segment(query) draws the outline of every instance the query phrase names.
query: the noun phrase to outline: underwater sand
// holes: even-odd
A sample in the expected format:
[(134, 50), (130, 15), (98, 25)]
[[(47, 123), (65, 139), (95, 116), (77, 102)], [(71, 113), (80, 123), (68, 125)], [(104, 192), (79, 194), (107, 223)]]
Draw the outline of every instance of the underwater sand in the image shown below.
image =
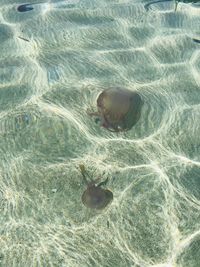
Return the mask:
[[(59, 2), (28, 12), (20, 13), (15, 8), (24, 2), (17, 0), (0, 0), (0, 177), (0, 266), (7, 267), (200, 267), (200, 44), (193, 41), (193, 38), (200, 39), (200, 8), (190, 5), (180, 3), (175, 13), (173, 2), (157, 3), (144, 10), (145, 1), (83, 0), (69, 7), (59, 6)], [(96, 97), (104, 89), (112, 86), (119, 86), (138, 91), (144, 100), (140, 121), (127, 133), (112, 133), (101, 127), (86, 113), (87, 109), (96, 109)], [(107, 186), (113, 193), (115, 199), (105, 210), (99, 211), (89, 210), (81, 203), (81, 196), (86, 187), (78, 167), (82, 163), (93, 178), (102, 176), (102, 180), (109, 178)]]

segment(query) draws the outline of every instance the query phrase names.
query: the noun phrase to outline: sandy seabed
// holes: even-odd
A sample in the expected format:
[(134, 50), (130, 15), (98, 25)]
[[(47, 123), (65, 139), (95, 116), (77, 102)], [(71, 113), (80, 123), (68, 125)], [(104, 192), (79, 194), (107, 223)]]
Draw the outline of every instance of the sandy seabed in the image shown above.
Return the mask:
[[(143, 1), (77, 1), (68, 6), (61, 1), (36, 5), (32, 11), (19, 13), (16, 6), (23, 3), (17, 0), (0, 0), (0, 213), (0, 266), (5, 267), (181, 267), (200, 267), (200, 44), (192, 40), (200, 38), (200, 8), (190, 5), (180, 3), (175, 13), (173, 2), (158, 3), (150, 6), (146, 11)], [(97, 96), (104, 89), (112, 86), (119, 86), (139, 91), (144, 103), (140, 120), (131, 130), (125, 133), (112, 133), (96, 124), (93, 119), (87, 115), (87, 109), (95, 109)], [(78, 167), (83, 163), (92, 177), (110, 178), (107, 187), (113, 192), (114, 198), (112, 204), (102, 211), (89, 210), (81, 203), (81, 196), (86, 187)]]

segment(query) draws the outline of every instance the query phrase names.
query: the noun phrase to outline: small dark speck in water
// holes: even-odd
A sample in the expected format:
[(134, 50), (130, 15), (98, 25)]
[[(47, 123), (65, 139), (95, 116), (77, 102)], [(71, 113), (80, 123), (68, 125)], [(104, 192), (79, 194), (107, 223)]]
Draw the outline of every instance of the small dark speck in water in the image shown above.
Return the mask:
[(107, 226), (109, 229), (110, 226), (109, 221), (107, 221)]
[(112, 182), (114, 182), (116, 180), (116, 176), (113, 176), (112, 178)]
[(26, 114), (24, 116), (24, 120), (28, 125), (30, 121), (30, 116)]
[(30, 116), (27, 114), (23, 114), (19, 115), (19, 116), (15, 118), (15, 121), (16, 129), (20, 129), (22, 127), (20, 126), (25, 126), (29, 125), (30, 121)]
[(96, 118), (95, 121), (96, 124), (100, 122), (100, 118)]
[(132, 226), (133, 226), (133, 222), (129, 219), (128, 220), (129, 224)]

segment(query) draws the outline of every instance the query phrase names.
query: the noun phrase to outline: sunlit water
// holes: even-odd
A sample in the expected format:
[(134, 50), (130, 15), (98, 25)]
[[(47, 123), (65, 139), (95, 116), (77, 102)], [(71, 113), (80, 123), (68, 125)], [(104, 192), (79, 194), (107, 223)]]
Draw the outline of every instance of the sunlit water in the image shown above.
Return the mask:
[[(21, 13), (17, 11), (17, 6), (24, 3), (18, 0), (0, 0), (0, 163), (0, 266), (7, 267), (50, 267), (200, 267), (200, 44), (192, 39), (200, 39), (200, 8), (193, 5), (179, 3), (176, 13), (173, 2), (158, 3), (144, 8), (145, 1), (96, 1), (88, 0), (72, 1), (71, 5), (64, 5), (64, 1), (36, 5), (33, 11)], [(95, 110), (97, 96), (104, 89), (112, 86), (119, 86), (139, 91), (144, 103), (140, 120), (131, 130), (125, 133), (112, 133), (101, 127), (87, 113), (87, 109)], [(78, 168), (83, 163), (92, 177), (110, 178), (107, 187), (113, 192), (114, 200), (105, 210), (99, 212), (87, 209), (81, 202), (81, 196), (86, 187)]]

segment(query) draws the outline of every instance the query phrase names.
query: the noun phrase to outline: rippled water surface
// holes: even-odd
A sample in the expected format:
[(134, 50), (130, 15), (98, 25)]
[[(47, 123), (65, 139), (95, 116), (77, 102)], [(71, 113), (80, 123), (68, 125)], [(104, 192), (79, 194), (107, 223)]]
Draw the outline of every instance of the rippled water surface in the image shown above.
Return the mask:
[[(174, 2), (155, 3), (145, 8), (147, 1), (87, 0), (60, 1), (36, 5), (34, 9), (28, 12), (17, 12), (17, 6), (24, 3), (18, 0), (0, 0), (0, 186), (0, 267), (50, 267), (200, 267), (200, 43), (193, 41), (200, 39), (200, 8), (194, 5), (180, 3), (174, 13)], [(92, 118), (88, 116), (87, 109), (96, 110), (96, 100), (100, 92), (111, 86), (119, 86), (138, 91), (144, 102), (140, 119), (133, 128), (125, 133), (112, 133), (103, 128)], [(86, 187), (78, 168), (79, 164), (84, 164), (91, 177), (109, 178), (107, 186), (113, 193), (115, 199), (108, 207), (101, 211), (90, 210), (81, 203), (81, 196)]]

